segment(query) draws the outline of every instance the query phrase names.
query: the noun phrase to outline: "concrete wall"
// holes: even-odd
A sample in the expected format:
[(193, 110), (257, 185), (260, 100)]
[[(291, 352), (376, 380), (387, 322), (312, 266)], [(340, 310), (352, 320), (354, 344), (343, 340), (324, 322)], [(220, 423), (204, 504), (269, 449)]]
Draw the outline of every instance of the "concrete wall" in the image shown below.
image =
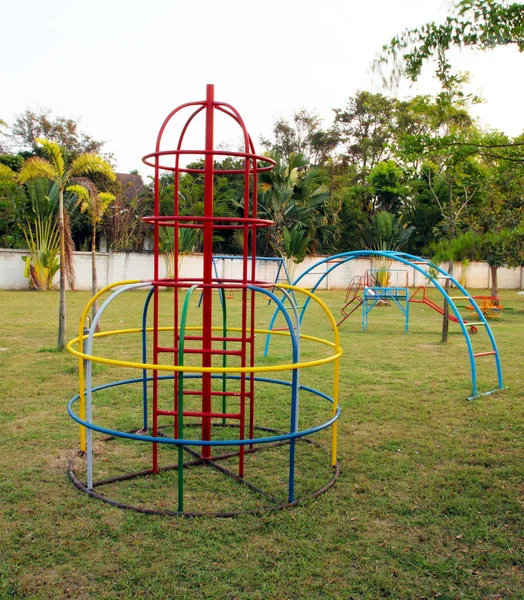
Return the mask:
[[(98, 286), (102, 287), (110, 283), (132, 279), (151, 279), (153, 275), (153, 255), (149, 253), (101, 253), (97, 254)], [(0, 249), (0, 289), (28, 289), (28, 280), (23, 277), (24, 264), (20, 257), (29, 254), (25, 251)], [(321, 289), (345, 289), (352, 277), (363, 276), (371, 266), (369, 259), (355, 259), (344, 264), (333, 271), (322, 283)], [(75, 252), (76, 290), (91, 290), (91, 252)], [(392, 283), (404, 287), (407, 280), (408, 288), (426, 284), (426, 278), (413, 268), (398, 263), (393, 265)], [(489, 268), (486, 263), (477, 262), (469, 264), (466, 287), (470, 289), (488, 289), (491, 285)], [(523, 287), (523, 269), (498, 269), (498, 281), (500, 289), (519, 289)], [(202, 254), (185, 255), (182, 264), (182, 277), (202, 277)], [(241, 261), (227, 259), (217, 263), (219, 277), (228, 278), (239, 278), (241, 274)], [(278, 266), (275, 261), (257, 261), (256, 280), (274, 282)], [(303, 287), (312, 287), (318, 279), (331, 265), (320, 265), (316, 270), (301, 281)], [(321, 258), (316, 257), (307, 259), (297, 267), (295, 277)], [(460, 278), (460, 265), (455, 266), (455, 277)], [(161, 277), (166, 277), (166, 270), (162, 263), (161, 270)], [(54, 281), (58, 282), (58, 274)]]

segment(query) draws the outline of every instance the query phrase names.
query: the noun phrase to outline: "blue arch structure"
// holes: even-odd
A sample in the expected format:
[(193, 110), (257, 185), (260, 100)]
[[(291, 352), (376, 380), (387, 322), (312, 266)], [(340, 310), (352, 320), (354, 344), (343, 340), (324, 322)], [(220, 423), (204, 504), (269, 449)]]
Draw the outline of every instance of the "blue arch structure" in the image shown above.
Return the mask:
[[(500, 359), (494, 336), (484, 315), (474, 300), (463, 286), (452, 276), (439, 266), (427, 260), (407, 253), (390, 251), (361, 250), (337, 254), (318, 261), (301, 274), (294, 282), (293, 286), (300, 286), (300, 282), (321, 265), (331, 262), (334, 263), (322, 273), (311, 290), (313, 294), (323, 281), (333, 270), (354, 259), (378, 256), (391, 259), (413, 268), (427, 278), (440, 292), (449, 305), (452, 312), (457, 320), (465, 339), (471, 368), (472, 392), (467, 400), (471, 400), (504, 389)], [(477, 387), (477, 377), (476, 358), (488, 355), (493, 356), (496, 362), (498, 388), (479, 394)], [(451, 297), (432, 273), (436, 273), (449, 280), (471, 304), (479, 321), (465, 323)], [(491, 344), (491, 352), (474, 352), (471, 340), (467, 330), (467, 326), (484, 327)], [(307, 298), (301, 310), (300, 317), (301, 323), (309, 303), (310, 298)], [(272, 330), (278, 314), (275, 309), (268, 329)], [(266, 336), (265, 355), (268, 352), (271, 334)]]

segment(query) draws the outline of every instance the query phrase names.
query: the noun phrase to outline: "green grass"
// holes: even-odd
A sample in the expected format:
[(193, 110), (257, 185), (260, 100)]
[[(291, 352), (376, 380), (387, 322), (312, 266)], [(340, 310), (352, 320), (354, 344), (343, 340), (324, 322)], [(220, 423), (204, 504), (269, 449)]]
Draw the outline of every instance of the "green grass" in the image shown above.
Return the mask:
[[(440, 344), (441, 317), (423, 305), (411, 305), (410, 334), (403, 334), (403, 317), (395, 307), (377, 307), (370, 315), (368, 333), (361, 334), (359, 310), (339, 328), (344, 352), (341, 370), (340, 477), (335, 486), (322, 496), (292, 509), (228, 519), (157, 517), (123, 511), (88, 498), (73, 487), (66, 474), (67, 464), (78, 448), (78, 427), (67, 416), (66, 405), (77, 389), (76, 359), (67, 353), (54, 353), (59, 294), (51, 292), (0, 292), (2, 323), (0, 336), (0, 501), (1, 508), (0, 599), (78, 599), (147, 598), (268, 600), (313, 598), (368, 599), (476, 599), (524, 598), (522, 515), (524, 424), (524, 298), (511, 291), (501, 293), (503, 305), (515, 308), (490, 323), (501, 354), (506, 391), (467, 402), (472, 387), (464, 339), (453, 324), (448, 345)], [(261, 500), (207, 470), (188, 473), (188, 501), (216, 506), (231, 498), (232, 505), (251, 508)], [(99, 417), (123, 427), (140, 418), (136, 402), (140, 389), (113, 389), (99, 399)], [(115, 495), (135, 494), (140, 501), (169, 505), (176, 484), (173, 472), (132, 486), (112, 486)], [(285, 428), (289, 414), (282, 390), (273, 386), (258, 386), (257, 417), (261, 424)], [(139, 326), (144, 293), (134, 292), (107, 314), (102, 329)], [(112, 470), (114, 457), (123, 469), (149, 458), (142, 445), (97, 444), (104, 459), (98, 468)], [(256, 466), (252, 457), (246, 466), (277, 493), (286, 477), (286, 458), (276, 453)], [(298, 485), (306, 492), (326, 479), (325, 455), (317, 449), (302, 459)], [(133, 360), (139, 357), (136, 335), (102, 342), (103, 351)], [(68, 336), (74, 338), (88, 293), (69, 293), (68, 298)], [(480, 391), (497, 387), (493, 359), (478, 358)], [(301, 382), (330, 391), (331, 366), (303, 373)], [(270, 358), (258, 358), (259, 365), (289, 361), (289, 344), (283, 339), (271, 343)], [(305, 332), (329, 339), (330, 332), (316, 310), (304, 322)], [(95, 383), (133, 376), (128, 370), (95, 365)], [(324, 419), (325, 409), (304, 397), (303, 421)], [(320, 295), (337, 314), (345, 294), (324, 292)], [(326, 350), (305, 342), (302, 353), (307, 361), (326, 354)], [(260, 302), (258, 325), (265, 327), (271, 311)], [(473, 342), (480, 350), (488, 347), (481, 331)], [(233, 319), (239, 294), (229, 303)], [(319, 435), (319, 441), (328, 449), (329, 435)]]

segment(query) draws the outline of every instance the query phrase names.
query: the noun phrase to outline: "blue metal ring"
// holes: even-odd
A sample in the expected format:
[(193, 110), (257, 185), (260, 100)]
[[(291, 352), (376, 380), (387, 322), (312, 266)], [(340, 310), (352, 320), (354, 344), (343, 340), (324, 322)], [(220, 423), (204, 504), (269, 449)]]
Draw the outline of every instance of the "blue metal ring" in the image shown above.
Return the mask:
[[(108, 435), (140, 441), (178, 445), (199, 446), (234, 446), (269, 443), (300, 438), (317, 432), (327, 428), (337, 421), (340, 415), (340, 407), (337, 407), (336, 413), (332, 418), (318, 426), (297, 432), (262, 438), (257, 438), (238, 440), (218, 440), (214, 441), (179, 439), (141, 435), (104, 428), (88, 422), (77, 416), (73, 411), (73, 405), (79, 398), (79, 393), (70, 400), (67, 408), (69, 416), (75, 421), (86, 428)], [(93, 388), (92, 392), (128, 384), (143, 382), (143, 377), (113, 382)], [(328, 395), (307, 386), (299, 386), (299, 389), (316, 395), (332, 403), (333, 399)], [(256, 381), (293, 387), (291, 383), (286, 381), (255, 377)], [(201, 374), (187, 374), (183, 377), (192, 378), (200, 378)], [(159, 379), (174, 379), (173, 375), (159, 377)], [(228, 376), (228, 379), (240, 379), (239, 375)], [(223, 375), (213, 375), (213, 379)], [(146, 379), (151, 382), (152, 377)]]

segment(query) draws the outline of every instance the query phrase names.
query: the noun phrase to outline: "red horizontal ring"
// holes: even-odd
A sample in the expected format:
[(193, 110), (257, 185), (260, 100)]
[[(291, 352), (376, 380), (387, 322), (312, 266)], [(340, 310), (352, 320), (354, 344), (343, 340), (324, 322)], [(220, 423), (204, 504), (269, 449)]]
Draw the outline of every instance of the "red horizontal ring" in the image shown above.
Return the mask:
[(184, 278), (176, 281), (166, 278), (167, 279), (149, 280), (143, 280), (154, 286), (158, 286), (184, 288), (188, 288), (196, 285), (200, 288), (223, 289), (244, 289), (250, 286), (254, 286), (267, 288), (276, 286), (274, 282), (251, 280), (247, 280), (244, 282), (238, 279), (233, 279), (213, 278), (211, 283), (204, 283), (201, 278)]
[(162, 216), (150, 216), (142, 217), (143, 221), (149, 223), (156, 223), (161, 226), (174, 227), (175, 223), (178, 223), (180, 227), (193, 228), (202, 228), (205, 222), (210, 222), (214, 223), (227, 222), (232, 225), (215, 225), (214, 228), (221, 229), (241, 228), (244, 225), (249, 225), (260, 228), (273, 226), (274, 221), (250, 217), (231, 217), (209, 216)]
[[(155, 157), (168, 156), (199, 155), (206, 156), (210, 155), (215, 156), (227, 156), (250, 159), (257, 161), (262, 161), (269, 164), (264, 167), (249, 167), (249, 174), (264, 172), (272, 170), (277, 163), (269, 157), (247, 152), (243, 152), (218, 150), (181, 150), (170, 150), (154, 152), (146, 155), (141, 159), (143, 163), (154, 168), (157, 166), (154, 162), (147, 160)], [(204, 168), (200, 169), (193, 168), (158, 165), (159, 169), (175, 172), (177, 171), (187, 173), (204, 173)], [(247, 169), (213, 169), (213, 174), (245, 174)]]

